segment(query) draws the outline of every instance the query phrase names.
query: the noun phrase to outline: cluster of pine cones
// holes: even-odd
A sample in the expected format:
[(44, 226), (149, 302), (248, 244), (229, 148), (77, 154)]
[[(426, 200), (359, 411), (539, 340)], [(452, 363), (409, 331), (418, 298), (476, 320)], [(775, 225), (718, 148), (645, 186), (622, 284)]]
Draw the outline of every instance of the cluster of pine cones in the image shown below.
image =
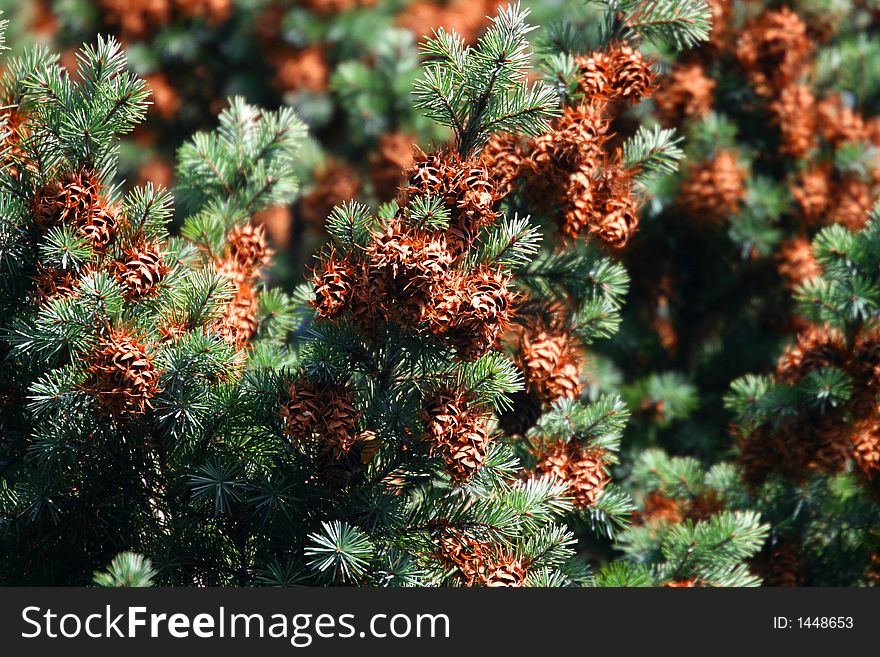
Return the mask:
[(538, 206), (557, 207), (560, 231), (569, 238), (590, 238), (615, 249), (624, 246), (637, 228), (639, 203), (633, 192), (632, 180), (636, 171), (627, 169), (621, 164), (619, 152), (611, 147), (613, 121), (627, 104), (636, 103), (651, 94), (656, 83), (652, 63), (638, 51), (625, 44), (615, 44), (607, 49), (577, 58), (580, 77), (579, 90), (548, 132), (533, 139), (523, 140), (507, 135), (495, 136), (483, 151), (483, 159), (501, 187), (519, 188), (523, 195)]
[(831, 474), (841, 473), (851, 461), (871, 489), (880, 492), (880, 421), (876, 401), (880, 388), (880, 334), (875, 330), (859, 333), (849, 344), (842, 336), (828, 329), (810, 326), (800, 333), (795, 344), (781, 356), (777, 365), (776, 379), (785, 384), (794, 385), (802, 381), (812, 372), (825, 367), (839, 368), (851, 377), (854, 385), (848, 402), (824, 413), (807, 409), (772, 426), (763, 425), (743, 431), (740, 456), (746, 478), (753, 483), (759, 483), (775, 472), (801, 482), (811, 470)]
[[(728, 2), (714, 1), (722, 22), (716, 22), (711, 43), (688, 56), (669, 73), (655, 96), (659, 116), (666, 125), (677, 126), (686, 120), (706, 117), (713, 108), (716, 82), (706, 71), (718, 74), (731, 60), (737, 68), (731, 73), (741, 75), (759, 99), (760, 110), (768, 112), (779, 139), (778, 153), (789, 160), (794, 173), (788, 183), (795, 202), (794, 212), (803, 232), (820, 223), (839, 223), (857, 231), (863, 225), (868, 212), (880, 196), (880, 159), (866, 175), (836, 171), (825, 155), (849, 144), (863, 143), (880, 147), (880, 117), (865, 118), (847, 105), (839, 95), (831, 92), (818, 100), (805, 80), (810, 77), (814, 64), (814, 28), (790, 8), (767, 9), (747, 23), (738, 34), (731, 26)], [(745, 199), (746, 171), (735, 150), (721, 149), (706, 161), (690, 164), (681, 188), (680, 205), (694, 220), (720, 222), (739, 211)], [(789, 248), (780, 252), (780, 266), (787, 281), (801, 273), (800, 281), (810, 275), (811, 267), (799, 268), (797, 250)]]
[[(31, 211), (35, 224), (42, 233), (61, 226), (72, 230), (94, 254), (82, 267), (52, 267), (38, 261), (35, 267), (33, 294), (34, 302), (42, 306), (61, 298), (80, 294), (80, 282), (88, 276), (104, 273), (113, 277), (120, 285), (128, 302), (138, 303), (156, 296), (167, 282), (172, 270), (166, 259), (167, 246), (163, 239), (147, 236), (138, 228), (132, 226), (120, 207), (106, 196), (96, 174), (86, 169), (65, 172), (36, 190), (31, 202)], [(158, 391), (159, 372), (153, 361), (154, 344), (141, 332), (125, 326), (107, 328), (87, 358), (87, 378), (82, 387), (93, 394), (100, 410), (116, 419), (129, 418), (145, 413)], [(233, 291), (211, 329), (232, 345), (242, 350), (256, 331), (258, 300), (255, 288), (260, 269), (270, 256), (262, 229), (248, 225), (233, 227), (228, 236), (224, 254), (211, 264)], [(187, 332), (174, 317), (167, 317), (158, 328), (160, 342), (173, 341)]]
[[(317, 316), (334, 321), (344, 320), (354, 322), (365, 336), (375, 336), (389, 319), (405, 328), (437, 335), (464, 360), (473, 360), (485, 354), (509, 324), (517, 299), (508, 274), (479, 267), (464, 271), (457, 265), (482, 228), (492, 224), (499, 217), (495, 207), (499, 197), (484, 165), (461, 159), (449, 150), (420, 157), (410, 176), (410, 184), (401, 195), (399, 213), (380, 230), (375, 231), (365, 248), (343, 254), (331, 253), (322, 260), (314, 276)], [(418, 194), (441, 198), (451, 217), (448, 227), (440, 232), (410, 225), (406, 216), (407, 203)]]
[(436, 557), (443, 563), (455, 568), (458, 580), (463, 586), (506, 587), (524, 587), (528, 574), (527, 565), (519, 558), (501, 549), (495, 542), (482, 540), (466, 532), (451, 526), (443, 526), (435, 531)]

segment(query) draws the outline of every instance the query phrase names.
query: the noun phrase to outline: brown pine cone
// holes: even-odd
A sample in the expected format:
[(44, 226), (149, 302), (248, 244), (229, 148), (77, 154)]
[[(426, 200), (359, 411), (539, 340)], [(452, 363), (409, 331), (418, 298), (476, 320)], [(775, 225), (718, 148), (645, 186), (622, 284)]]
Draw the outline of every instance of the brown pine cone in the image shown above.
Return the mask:
[(712, 109), (714, 91), (716, 84), (715, 80), (707, 76), (702, 65), (698, 63), (682, 64), (673, 70), (664, 84), (660, 85), (653, 96), (660, 118), (666, 126), (678, 126), (687, 118), (700, 118), (706, 116)]
[(318, 317), (326, 319), (337, 319), (351, 299), (354, 291), (354, 286), (357, 274), (356, 267), (346, 259), (340, 258), (335, 254), (331, 253), (316, 269), (312, 279), (315, 289), (315, 298), (313, 302)]
[(781, 134), (780, 152), (788, 156), (799, 159), (803, 158), (814, 148), (817, 131), (816, 106), (815, 98), (809, 86), (798, 84), (792, 84), (783, 88), (779, 93), (778, 97), (769, 104), (769, 109)]
[(830, 332), (819, 327), (813, 327), (800, 333), (795, 344), (788, 347), (778, 361), (776, 371), (778, 379), (789, 384), (796, 384), (814, 370), (826, 367), (842, 367), (846, 364), (847, 358), (846, 348), (839, 335)]
[(152, 400), (158, 392), (159, 372), (153, 363), (153, 356), (147, 352), (147, 347), (133, 335), (123, 330), (114, 330), (101, 339), (96, 347), (87, 357), (88, 375), (83, 387), (95, 396), (99, 409), (104, 413), (116, 418), (120, 418), (143, 414), (148, 408), (152, 408)]
[[(357, 444), (364, 443), (367, 434), (358, 434), (356, 427), (360, 414), (354, 409), (351, 391), (347, 387), (333, 383), (317, 384), (303, 376), (289, 384), (287, 398), (279, 411), (285, 422), (285, 430), (297, 446), (304, 447), (317, 444), (320, 453), (329, 452), (325, 456), (338, 460), (343, 458)], [(358, 458), (364, 456), (362, 451)]]
[(519, 350), (516, 360), (519, 367), (523, 372), (527, 390), (535, 395), (547, 406), (557, 400), (565, 398), (572, 399), (578, 397), (583, 387), (580, 380), (580, 349), (568, 331), (560, 328), (533, 327), (523, 333)]
[(602, 450), (585, 448), (563, 441), (557, 441), (538, 450), (538, 463), (535, 470), (539, 474), (550, 474), (566, 484), (568, 493), (573, 497), (575, 506), (581, 510), (593, 506), (600, 496), (610, 479), (605, 469)]
[(115, 263), (115, 277), (125, 287), (129, 298), (141, 297), (156, 294), (160, 285), (168, 273), (169, 269), (163, 259), (161, 246), (155, 242), (145, 242), (127, 247), (123, 258)]
[(717, 152), (711, 160), (691, 166), (681, 188), (681, 201), (683, 206), (690, 215), (697, 219), (713, 222), (723, 221), (728, 216), (737, 212), (746, 195), (745, 184), (745, 174), (739, 164), (735, 153), (728, 150), (722, 150)]
[(651, 62), (637, 49), (621, 43), (610, 48), (608, 54), (614, 72), (612, 86), (619, 97), (634, 104), (652, 93), (656, 82), (656, 75), (651, 66)]
[(830, 166), (826, 164), (821, 164), (807, 169), (803, 171), (798, 182), (792, 188), (792, 195), (800, 210), (800, 215), (806, 225), (815, 225), (827, 220), (833, 189)]
[(736, 48), (736, 56), (746, 72), (756, 93), (763, 96), (772, 97), (787, 86), (797, 81), (807, 66), (812, 52), (812, 47), (805, 24), (797, 14), (787, 7), (776, 10), (769, 10), (748, 23), (740, 35)]
[(821, 275), (822, 271), (821, 267), (813, 256), (811, 243), (806, 237), (798, 236), (793, 238), (784, 240), (780, 243), (778, 257), (777, 270), (789, 289), (795, 289), (803, 283), (808, 280)]
[(490, 439), (487, 415), (471, 407), (470, 402), (466, 396), (449, 390), (441, 390), (427, 401), (421, 414), (425, 427), (422, 439), (428, 446), (432, 454), (440, 457), (444, 460), (447, 471), (454, 480), (460, 482), (465, 481), (475, 474), (482, 465), (486, 457)]

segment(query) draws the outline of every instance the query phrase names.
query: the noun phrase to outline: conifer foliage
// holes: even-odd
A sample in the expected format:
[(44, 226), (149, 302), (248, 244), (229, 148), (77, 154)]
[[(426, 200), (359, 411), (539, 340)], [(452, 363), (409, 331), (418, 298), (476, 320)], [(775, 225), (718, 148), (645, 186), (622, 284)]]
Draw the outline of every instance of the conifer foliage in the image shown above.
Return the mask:
[(750, 497), (744, 502), (761, 512), (773, 525), (772, 539), (757, 566), (770, 585), (864, 585), (872, 580), (880, 522), (877, 501), (880, 468), (877, 412), (878, 358), (876, 317), (880, 247), (880, 207), (876, 208), (860, 233), (838, 225), (825, 228), (813, 240), (813, 252), (823, 272), (800, 287), (796, 292), (798, 308), (808, 322), (780, 358), (774, 376), (746, 376), (734, 382), (726, 401), (737, 417), (736, 433), (739, 440), (739, 465)]
[[(236, 472), (235, 492), (250, 478), (270, 471), (271, 438), (278, 419), (264, 401), (269, 372), (287, 362), (286, 335), (294, 324), (291, 302), (279, 291), (264, 289), (259, 272), (267, 257), (263, 234), (247, 223), (251, 214), (273, 202), (289, 202), (296, 190), (292, 164), (304, 127), (290, 111), (264, 113), (236, 98), (222, 114), (217, 132), (198, 135), (182, 149), (179, 197), (186, 211), (182, 238), (169, 235), (166, 225), (172, 211), (170, 192), (149, 184), (122, 196), (113, 185), (118, 139), (144, 118), (148, 95), (144, 82), (126, 71), (126, 59), (117, 41), (104, 39), (79, 51), (77, 71), (67, 71), (42, 48), (10, 61), (1, 87), (8, 118), (5, 129), (0, 222), (2, 400), (0, 411), (0, 537), (6, 553), (19, 556), (4, 562), (2, 580), (25, 583), (82, 583), (94, 569), (125, 548), (148, 554), (164, 566), (163, 581), (228, 583), (249, 581), (241, 566), (216, 557), (220, 543), (233, 541), (245, 554), (248, 530), (212, 521), (214, 504), (232, 512), (227, 499), (216, 495), (224, 473)], [(148, 582), (152, 575), (127, 576), (126, 571), (139, 571), (138, 558), (121, 556), (105, 579)], [(274, 484), (266, 476), (264, 492)]]

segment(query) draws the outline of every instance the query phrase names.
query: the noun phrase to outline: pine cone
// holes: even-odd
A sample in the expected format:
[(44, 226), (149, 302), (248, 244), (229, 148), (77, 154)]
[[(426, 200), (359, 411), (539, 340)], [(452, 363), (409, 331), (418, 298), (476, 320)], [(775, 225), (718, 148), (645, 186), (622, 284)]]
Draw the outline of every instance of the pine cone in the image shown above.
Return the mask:
[(732, 11), (731, 0), (710, 0), (710, 4), (712, 11), (712, 25), (709, 39), (709, 43), (717, 50), (727, 50), (732, 48), (732, 24), (731, 17)]
[(159, 244), (155, 242), (143, 243), (127, 247), (123, 258), (115, 263), (115, 274), (117, 281), (125, 287), (129, 298), (148, 296), (157, 293), (161, 284), (169, 270), (162, 257), (162, 252)]
[(312, 279), (315, 289), (315, 298), (313, 302), (318, 317), (329, 319), (337, 319), (351, 299), (357, 274), (355, 266), (346, 259), (342, 259), (332, 253), (318, 267)]
[(691, 166), (681, 189), (682, 204), (689, 214), (695, 218), (716, 222), (723, 220), (729, 215), (737, 212), (741, 203), (745, 198), (745, 175), (738, 163), (734, 152), (727, 150), (722, 150), (717, 152), (713, 158), (701, 164)]
[(489, 140), (480, 153), (480, 161), (490, 174), (497, 196), (503, 198), (510, 194), (525, 165), (525, 155), (523, 146), (517, 136), (504, 133), (495, 133)]
[(684, 520), (685, 514), (677, 501), (655, 490), (648, 493), (643, 501), (641, 510), (634, 511), (632, 515), (632, 524), (637, 527), (646, 524), (660, 523), (677, 524)]
[(689, 579), (675, 580), (669, 581), (664, 583), (663, 586), (669, 588), (690, 588), (699, 586), (697, 578), (691, 578)]
[(634, 104), (652, 93), (655, 84), (655, 74), (651, 66), (651, 62), (645, 58), (641, 51), (623, 43), (610, 47), (608, 54), (614, 72), (612, 85), (617, 96)]
[(439, 196), (452, 213), (450, 224), (445, 234), (445, 238), (450, 251), (456, 258), (467, 250), (482, 228), (493, 224), (500, 214), (493, 208), (500, 197), (495, 190), (494, 184), (486, 167), (478, 161), (462, 160), (455, 151), (440, 150), (428, 155), (417, 153), (415, 165), (409, 175), (409, 186), (401, 198), (404, 203), (414, 195), (421, 194)]
[(521, 587), (525, 586), (527, 575), (527, 571), (521, 559), (513, 555), (503, 554), (491, 560), (489, 564), (485, 567), (485, 573), (482, 578), (481, 585), (488, 587)]
[(831, 223), (838, 223), (853, 231), (860, 231), (868, 221), (868, 214), (876, 203), (878, 196), (877, 192), (867, 183), (857, 177), (846, 177), (837, 184), (832, 202), (829, 208), (828, 219)]
[(572, 399), (578, 397), (582, 389), (580, 378), (580, 350), (567, 330), (536, 327), (523, 334), (516, 363), (523, 372), (527, 389), (534, 394), (547, 406), (562, 398)]
[(482, 577), (485, 563), (489, 555), (490, 546), (456, 527), (444, 526), (438, 533), (435, 539), (437, 548), (435, 555), (440, 561), (458, 569), (460, 577), (465, 586), (474, 586)]
[(780, 242), (777, 269), (787, 287), (792, 290), (798, 287), (803, 283), (808, 280), (821, 275), (822, 270), (812, 253), (811, 243), (807, 238), (800, 236), (789, 239)]
[(284, 45), (272, 49), (269, 53), (269, 57), (276, 70), (275, 77), (275, 84), (283, 91), (308, 91), (314, 93), (322, 93), (327, 91), (330, 75), (330, 68), (327, 61), (323, 45), (317, 44), (302, 48), (294, 48)]
[(33, 164), (29, 162), (21, 143), (22, 138), (27, 134), (27, 117), (15, 107), (0, 108), (0, 119), (5, 126), (5, 135), (0, 138), (0, 152), (4, 153), (0, 161), (14, 179), (18, 178), (22, 167), (33, 168)]
[(854, 428), (852, 439), (853, 458), (860, 471), (870, 477), (876, 476), (880, 469), (880, 419), (876, 414), (866, 420), (859, 422)]
[(118, 418), (143, 414), (147, 408), (152, 408), (151, 401), (158, 391), (159, 373), (153, 363), (153, 357), (147, 353), (146, 347), (133, 336), (122, 330), (115, 330), (103, 338), (88, 358), (88, 376), (83, 387), (94, 395), (102, 412)]
[(104, 252), (114, 238), (119, 226), (119, 212), (112, 204), (102, 202), (92, 208), (83, 222), (79, 227), (79, 231), (87, 240), (95, 251), (99, 253)]
[[(280, 411), (285, 421), (285, 429), (296, 445), (303, 447), (317, 445), (326, 467), (328, 460), (342, 460), (356, 445), (368, 442), (368, 434), (358, 434), (356, 427), (360, 415), (354, 408), (351, 392), (346, 387), (331, 383), (319, 385), (304, 377), (300, 377), (288, 386), (288, 396)], [(362, 458), (364, 452), (360, 450), (357, 458)]]
[(680, 65), (672, 71), (665, 83), (659, 86), (653, 97), (661, 120), (668, 126), (678, 126), (687, 118), (700, 118), (706, 116), (712, 109), (714, 91), (716, 84), (715, 80), (707, 76), (702, 66), (698, 63)]
[(815, 99), (809, 86), (797, 84), (792, 84), (783, 88), (776, 99), (768, 106), (781, 135), (780, 153), (798, 159), (804, 158), (814, 148), (817, 131)]
[(615, 61), (611, 55), (602, 51), (596, 51), (587, 56), (576, 57), (575, 62), (579, 70), (579, 89), (588, 101), (609, 99), (615, 95), (616, 90), (613, 86), (615, 79)]
[(395, 220), (389, 223), (384, 232), (375, 234), (372, 241), (365, 250), (367, 261), (366, 271), (367, 285), (357, 293), (364, 296), (363, 301), (375, 304), (386, 317), (408, 328), (415, 328), (430, 314), (432, 302), (450, 277), (453, 257), (442, 235), (421, 233), (406, 229), (401, 222)]
[(74, 294), (76, 285), (80, 277), (76, 276), (69, 270), (62, 270), (46, 267), (38, 263), (36, 267), (36, 274), (33, 279), (35, 283), (35, 300), (38, 305), (45, 304), (53, 299)]
[(406, 171), (410, 170), (414, 163), (414, 142), (412, 137), (403, 133), (393, 132), (382, 135), (379, 140), (377, 152), (373, 155), (370, 174), (375, 188), (376, 194), (381, 201), (393, 199), (406, 179)]
[(612, 248), (618, 249), (624, 246), (637, 229), (639, 220), (638, 213), (638, 204), (631, 192), (631, 188), (628, 181), (615, 179), (615, 176), (626, 174), (621, 169), (612, 174), (610, 182), (606, 182), (609, 178), (603, 178), (597, 190), (598, 204), (596, 219), (589, 227), (589, 232), (606, 245)]
[(239, 348), (243, 348), (256, 331), (258, 327), (258, 321), (257, 316), (259, 304), (255, 290), (247, 283), (242, 283), (231, 300), (226, 306), (224, 314), (215, 321), (214, 328), (223, 338), (226, 342)]
[(749, 22), (739, 37), (736, 49), (736, 55), (741, 65), (745, 68), (756, 94), (771, 97), (787, 86), (795, 82), (805, 69), (808, 64), (812, 49), (806, 26), (799, 16), (786, 6), (778, 10), (766, 11), (758, 18)]
[(594, 505), (609, 481), (609, 477), (605, 469), (602, 450), (585, 448), (565, 441), (558, 441), (542, 449), (538, 454), (539, 460), (535, 471), (540, 474), (549, 474), (566, 483), (568, 494), (573, 497), (575, 506), (580, 509), (585, 509)]
[(251, 224), (235, 225), (227, 236), (228, 253), (227, 258), (235, 263), (234, 269), (244, 273), (247, 281), (256, 278), (259, 270), (270, 262), (272, 253), (267, 244), (264, 227)]
[(816, 107), (819, 129), (823, 138), (836, 148), (847, 142), (870, 141), (870, 133), (863, 117), (855, 112), (845, 104), (841, 96), (837, 94), (831, 94), (820, 101)]
[(448, 390), (441, 390), (425, 404), (421, 417), (425, 424), (425, 431), (422, 435), (422, 440), (426, 442), (432, 454), (440, 456), (445, 462), (447, 471), (454, 480), (460, 482), (469, 479), (482, 465), (485, 459), (490, 439), (487, 416), (470, 407), (469, 400), (464, 395)]
[(576, 168), (581, 168), (591, 176), (605, 156), (604, 146), (609, 137), (610, 121), (602, 105), (591, 103), (583, 103), (565, 107), (562, 116), (556, 121), (551, 131), (532, 140), (528, 163), (531, 177), (543, 178), (547, 176), (558, 179), (563, 172), (568, 172)]
[(102, 187), (93, 174), (86, 170), (64, 174), (59, 180), (50, 182), (36, 194), (32, 202), (32, 215), (37, 226), (45, 230), (52, 226), (64, 224), (76, 227), (81, 235), (86, 238), (96, 252), (102, 253), (114, 238), (119, 225), (118, 209), (101, 196), (100, 191)]
[(807, 169), (801, 174), (799, 182), (792, 189), (792, 196), (799, 207), (802, 219), (808, 225), (815, 225), (825, 220), (829, 210), (832, 193), (832, 183), (830, 166), (826, 164), (821, 164)]
[(509, 326), (517, 296), (510, 288), (511, 277), (500, 272), (482, 268), (462, 280), (455, 283), (436, 307), (432, 309), (430, 319), (433, 332), (445, 335), (448, 342), (462, 360), (476, 360), (492, 348), (498, 338)]
[(776, 372), (778, 379), (789, 384), (796, 384), (814, 370), (826, 367), (843, 367), (846, 363), (847, 358), (845, 346), (838, 335), (818, 327), (814, 327), (800, 333), (797, 337), (797, 342), (788, 348), (778, 360)]

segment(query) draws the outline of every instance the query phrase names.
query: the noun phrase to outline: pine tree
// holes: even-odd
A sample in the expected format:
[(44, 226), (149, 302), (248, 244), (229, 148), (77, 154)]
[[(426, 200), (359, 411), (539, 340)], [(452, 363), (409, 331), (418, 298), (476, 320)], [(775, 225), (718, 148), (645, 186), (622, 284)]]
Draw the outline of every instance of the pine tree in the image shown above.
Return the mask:
[(772, 525), (771, 539), (757, 567), (770, 585), (862, 586), (874, 580), (880, 518), (877, 504), (878, 484), (877, 384), (877, 345), (878, 263), (880, 259), (880, 206), (859, 233), (836, 224), (822, 229), (812, 242), (812, 252), (823, 272), (796, 289), (797, 308), (807, 323), (779, 359), (775, 375), (749, 375), (735, 381), (725, 402), (735, 414), (739, 474), (744, 483), (740, 506), (758, 510)]
[[(103, 39), (79, 51), (76, 71), (67, 71), (42, 47), (9, 61), (2, 83), (6, 120), (4, 132), (0, 232), (2, 278), (0, 352), (4, 364), (0, 378), (0, 536), (5, 552), (19, 556), (3, 563), (3, 582), (73, 584), (87, 582), (92, 571), (123, 549), (154, 556), (160, 582), (246, 583), (252, 579), (246, 568), (253, 519), (230, 501), (261, 499), (268, 528), (283, 514), (274, 504), (282, 495), (283, 449), (269, 440), (280, 425), (271, 394), (291, 356), (285, 341), (297, 324), (292, 301), (281, 291), (264, 288), (260, 273), (268, 255), (264, 235), (247, 221), (268, 204), (290, 202), (297, 188), (292, 165), (304, 128), (291, 110), (267, 114), (237, 98), (220, 114), (220, 127), (213, 133), (200, 133), (181, 149), (178, 194), (185, 217), (181, 238), (168, 234), (172, 194), (151, 184), (122, 195), (113, 184), (119, 138), (144, 118), (148, 94), (144, 82), (126, 70), (126, 56), (116, 40)], [(141, 570), (123, 556), (113, 571)]]

